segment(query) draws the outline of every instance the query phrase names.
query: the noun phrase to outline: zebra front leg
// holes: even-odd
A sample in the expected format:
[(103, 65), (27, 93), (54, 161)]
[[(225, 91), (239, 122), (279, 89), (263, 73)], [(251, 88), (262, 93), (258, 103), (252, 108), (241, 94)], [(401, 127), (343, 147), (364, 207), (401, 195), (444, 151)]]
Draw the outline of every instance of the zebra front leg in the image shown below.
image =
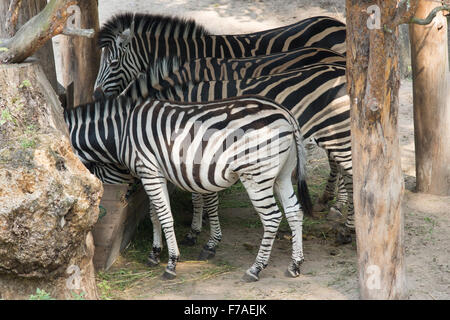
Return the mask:
[(168, 249), (169, 260), (163, 276), (164, 279), (174, 279), (176, 276), (176, 264), (179, 258), (179, 251), (174, 230), (174, 223), (172, 214), (170, 204), (166, 181), (161, 174), (154, 175), (149, 173), (150, 170), (146, 170), (146, 168), (138, 168), (144, 172), (139, 172), (144, 187), (154, 208), (155, 212), (165, 236)]
[(150, 215), (153, 227), (153, 241), (152, 250), (148, 256), (147, 261), (147, 265), (151, 266), (155, 266), (159, 265), (160, 261), (160, 256), (162, 249), (162, 238), (161, 225), (157, 216), (156, 211), (152, 203), (150, 201)]
[(206, 260), (210, 259), (214, 257), (216, 252), (216, 248), (218, 244), (221, 241), (222, 235), (218, 215), (218, 193), (212, 193), (203, 195), (204, 203), (204, 208), (210, 222), (210, 237), (208, 241), (203, 248), (199, 256), (199, 260)]
[(259, 272), (267, 266), (274, 240), (282, 217), (273, 194), (273, 187), (267, 188), (260, 186), (260, 190), (256, 189), (257, 184), (251, 181), (241, 179), (248, 193), (250, 199), (261, 220), (264, 230), (264, 232), (260, 247), (255, 262), (246, 272), (243, 277), (243, 281), (252, 282), (259, 280)]
[(196, 244), (198, 234), (201, 232), (202, 226), (203, 205), (204, 205), (203, 195), (196, 193), (192, 193), (193, 213), (193, 217), (191, 225), (191, 229), (185, 237), (181, 243), (185, 245), (192, 246)]

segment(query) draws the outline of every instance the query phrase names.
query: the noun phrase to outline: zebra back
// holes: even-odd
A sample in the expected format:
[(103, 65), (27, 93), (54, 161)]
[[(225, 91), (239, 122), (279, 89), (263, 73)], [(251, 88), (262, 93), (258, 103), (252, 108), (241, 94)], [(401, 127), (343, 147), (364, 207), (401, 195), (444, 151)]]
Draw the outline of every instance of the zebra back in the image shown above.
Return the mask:
[(242, 58), (227, 59), (221, 58), (201, 58), (186, 62), (182, 66), (179, 57), (164, 58), (160, 59), (144, 73), (140, 74), (137, 79), (131, 82), (121, 94), (136, 99), (140, 97), (156, 96), (157, 92), (175, 86), (182, 86), (188, 83), (197, 83), (202, 81), (233, 80), (255, 78), (266, 75), (270, 75), (300, 69), (306, 65), (321, 63), (334, 63), (345, 66), (345, 57), (334, 51), (322, 48), (302, 48), (292, 51), (262, 56)]
[[(144, 73), (121, 94), (128, 97), (137, 98), (153, 97), (162, 100), (168, 100), (188, 102), (212, 101), (245, 95), (256, 95), (266, 97), (280, 104), (290, 110), (299, 121), (304, 138), (309, 138), (318, 130), (324, 129), (313, 124), (321, 114), (326, 120), (331, 117), (338, 122), (348, 120), (349, 114), (348, 98), (346, 88), (345, 65), (319, 63), (279, 73), (250, 78), (240, 79), (204, 81), (198, 82), (178, 76), (181, 72), (168, 77), (167, 68), (156, 66), (153, 70), (153, 76)], [(171, 61), (161, 61), (160, 65), (165, 65)], [(189, 74), (186, 70), (183, 74)], [(164, 81), (159, 80), (164, 77)]]

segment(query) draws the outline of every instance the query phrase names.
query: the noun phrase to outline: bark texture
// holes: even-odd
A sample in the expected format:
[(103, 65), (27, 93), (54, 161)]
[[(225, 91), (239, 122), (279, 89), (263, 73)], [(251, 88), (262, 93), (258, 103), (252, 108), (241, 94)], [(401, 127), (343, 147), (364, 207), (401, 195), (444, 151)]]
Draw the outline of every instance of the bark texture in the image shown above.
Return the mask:
[(362, 299), (399, 299), (405, 297), (404, 230), (404, 223), (401, 205), (404, 186), (400, 160), (400, 152), (398, 136), (398, 92), (399, 88), (398, 45), (398, 28), (391, 32), (384, 30), (383, 26), (391, 23), (390, 19), (395, 16), (397, 1), (375, 1), (380, 10), (380, 28), (369, 28), (367, 8), (375, 3), (366, 1), (347, 0), (347, 72), (349, 91), (351, 98), (351, 118), (355, 219), (359, 270), (360, 294)]
[[(413, 79), (414, 122), (416, 165), (416, 191), (438, 195), (450, 195), (450, 113), (448, 49), (447, 20), (440, 11), (430, 24), (425, 26), (413, 24), (410, 25)], [(420, 0), (415, 14), (416, 18), (424, 18), (438, 5), (434, 2)]]
[[(7, 20), (7, 13), (10, 0), (0, 0), (0, 38), (8, 38), (15, 35), (19, 28), (22, 26), (33, 17), (43, 10), (47, 3), (46, 0), (25, 1), (21, 1), (17, 14), (17, 22), (14, 27), (8, 24), (11, 24)], [(40, 63), (43, 68), (46, 75), (52, 86), (55, 91), (57, 90), (57, 79), (55, 67), (54, 54), (53, 45), (51, 41), (48, 41), (33, 55)], [(16, 0), (14, 4), (18, 4)]]
[[(74, 87), (74, 95), (73, 100), (74, 106), (92, 101), (93, 90), (100, 63), (100, 50), (97, 45), (97, 35), (92, 38), (63, 36), (60, 44), (63, 75), (63, 86), (67, 88), (73, 81)], [(93, 29), (97, 32), (99, 29), (98, 4), (97, 0), (80, 1), (79, 5), (81, 13), (81, 19), (79, 28), (86, 29)]]
[(65, 0), (50, 0), (43, 10), (25, 23), (12, 38), (3, 41), (0, 45), (0, 63), (20, 63), (32, 55), (44, 45), (53, 37), (63, 32), (66, 21), (69, 16), (67, 12), (68, 7), (77, 3), (77, 1)]

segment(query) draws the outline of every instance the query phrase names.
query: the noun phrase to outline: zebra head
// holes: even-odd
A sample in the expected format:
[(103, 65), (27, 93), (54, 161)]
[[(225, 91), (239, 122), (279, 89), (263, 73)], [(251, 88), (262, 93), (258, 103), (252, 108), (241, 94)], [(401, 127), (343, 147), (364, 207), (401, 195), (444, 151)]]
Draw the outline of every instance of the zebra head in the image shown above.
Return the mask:
[[(104, 96), (116, 95), (123, 91), (131, 81), (137, 77), (139, 73), (145, 72), (151, 63), (162, 57), (177, 55), (176, 46), (185, 45), (184, 40), (196, 38), (209, 33), (202, 27), (198, 25), (192, 20), (181, 18), (160, 15), (125, 13), (114, 17), (103, 25), (98, 36), (99, 45), (102, 49), (101, 62), (94, 89), (94, 99), (98, 99)], [(166, 41), (170, 41), (171, 45), (166, 47)], [(176, 41), (178, 45), (172, 45)]]
[(137, 75), (142, 67), (133, 55), (134, 51), (129, 48), (132, 44), (134, 36), (134, 26), (133, 23), (130, 27), (112, 34), (104, 35), (100, 43), (102, 50), (100, 67), (95, 84), (94, 93), (94, 99), (102, 99), (104, 96), (117, 95), (125, 88), (127, 84), (133, 80)]

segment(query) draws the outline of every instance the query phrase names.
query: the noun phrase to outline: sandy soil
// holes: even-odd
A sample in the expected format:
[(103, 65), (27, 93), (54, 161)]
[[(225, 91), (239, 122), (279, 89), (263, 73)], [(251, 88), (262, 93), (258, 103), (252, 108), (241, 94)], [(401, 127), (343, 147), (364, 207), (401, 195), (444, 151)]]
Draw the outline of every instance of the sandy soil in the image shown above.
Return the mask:
[[(281, 230), (279, 238), (275, 243), (269, 266), (263, 271), (259, 282), (249, 284), (241, 281), (241, 276), (254, 260), (262, 232), (253, 208), (222, 208), (224, 238), (214, 259), (209, 262), (194, 261), (201, 248), (201, 241), (206, 240), (206, 233), (195, 248), (181, 246), (182, 260), (177, 266), (178, 278), (173, 281), (161, 281), (158, 276), (162, 271), (163, 265), (154, 273), (146, 271), (144, 266), (131, 257), (134, 249), (119, 259), (110, 271), (99, 276), (99, 286), (105, 298), (124, 299), (358, 299), (356, 248), (355, 243), (339, 247), (335, 245), (328, 223), (312, 223), (305, 231), (304, 249), (306, 258), (302, 275), (294, 280), (283, 275), (290, 257), (290, 245), (287, 228)], [(450, 197), (438, 197), (415, 193), (414, 148), (411, 81), (403, 79), (400, 94), (399, 130), (406, 190), (404, 196), (406, 261), (409, 295), (410, 299), (450, 299), (450, 294), (450, 238), (449, 234), (450, 220)], [(139, 1), (99, 0), (100, 19), (102, 23), (112, 15), (126, 10), (131, 11), (176, 15), (194, 18), (215, 34), (252, 32), (285, 25), (313, 15), (329, 15), (344, 20), (345, 1), (253, 0), (153, 0)], [(317, 172), (325, 177), (328, 169), (324, 153), (317, 149), (311, 149), (308, 169), (312, 178)], [(140, 280), (125, 286), (116, 286), (121, 281), (114, 275), (132, 273)], [(246, 196), (233, 194), (229, 200), (236, 201)], [(184, 218), (184, 225), (188, 224), (190, 217), (186, 214)], [(177, 233), (178, 239), (182, 239), (183, 233)]]

